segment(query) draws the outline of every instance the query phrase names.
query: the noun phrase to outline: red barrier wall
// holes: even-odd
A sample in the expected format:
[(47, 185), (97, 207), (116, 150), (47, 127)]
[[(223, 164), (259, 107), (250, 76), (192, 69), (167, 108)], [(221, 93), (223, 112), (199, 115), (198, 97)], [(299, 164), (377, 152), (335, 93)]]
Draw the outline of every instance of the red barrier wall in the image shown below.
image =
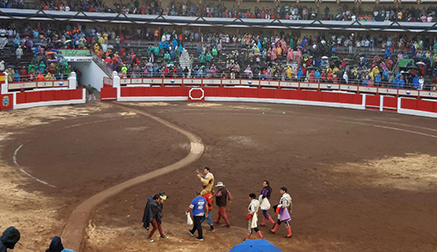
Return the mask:
[(112, 87), (113, 86), (104, 86), (101, 90), (101, 100), (116, 100), (117, 98), (117, 89)]
[(77, 100), (82, 99), (82, 93), (83, 93), (82, 89), (73, 89), (71, 90), (49, 90), (45, 91), (25, 92), (17, 93), (16, 96), (16, 104), (20, 104), (38, 102), (48, 101)]
[[(157, 86), (123, 86), (119, 89), (121, 94), (120, 99), (122, 102), (124, 98), (131, 98), (124, 100), (135, 101), (137, 96), (142, 101), (146, 101), (149, 96), (153, 100), (161, 97), (164, 99), (175, 100), (170, 98), (183, 98), (178, 100), (194, 100), (189, 97), (189, 93), (192, 88), (204, 90), (204, 97), (200, 100), (221, 101), (227, 101), (274, 102), (278, 98), (278, 103), (303, 104), (320, 106), (341, 107), (345, 108), (362, 109), (369, 108), (373, 109), (398, 111), (397, 113), (431, 117), (437, 117), (437, 100), (433, 101), (421, 100), (421, 97), (417, 96), (417, 90), (415, 96), (401, 98), (401, 96), (394, 96), (387, 94), (364, 94), (340, 91), (334, 91), (330, 90), (322, 91), (319, 89), (289, 89), (280, 87), (278, 88), (262, 88), (258, 86), (251, 87), (247, 86), (228, 86), (224, 85), (208, 86), (167, 86), (163, 85)], [(102, 99), (117, 99), (117, 93), (115, 88), (108, 88), (104, 87), (102, 90)], [(433, 92), (423, 94), (431, 97), (435, 97)], [(201, 92), (196, 91), (194, 96), (199, 97)], [(401, 100), (401, 107), (398, 109), (399, 100)], [(363, 97), (366, 98), (363, 105)], [(289, 84), (293, 87), (294, 83)]]
[[(347, 93), (329, 92), (302, 90), (272, 89), (234, 87), (230, 88), (224, 87), (202, 87), (205, 98), (217, 97), (220, 98), (241, 98), (264, 99), (281, 99), (296, 100), (318, 102), (339, 103), (357, 105), (362, 105), (362, 94)], [(178, 87), (167, 87), (160, 86), (156, 87), (121, 87), (121, 98), (130, 97), (186, 97), (188, 98), (191, 87), (186, 87), (182, 86)], [(116, 92), (107, 90), (103, 87), (102, 97), (106, 97), (102, 99), (105, 99), (116, 96), (110, 96), (109, 92)], [(379, 106), (379, 96), (375, 96), (373, 99), (375, 100), (375, 105)]]
[(431, 101), (422, 100), (412, 99), (402, 99), (402, 101), (401, 105), (403, 109), (407, 109), (414, 110), (429, 112), (437, 113), (437, 102)]

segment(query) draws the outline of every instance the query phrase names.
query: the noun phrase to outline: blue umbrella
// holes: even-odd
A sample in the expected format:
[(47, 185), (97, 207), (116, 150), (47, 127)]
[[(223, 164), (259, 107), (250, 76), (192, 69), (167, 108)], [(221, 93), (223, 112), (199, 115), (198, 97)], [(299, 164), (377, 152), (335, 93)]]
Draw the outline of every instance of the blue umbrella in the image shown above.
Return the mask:
[(281, 250), (266, 240), (265, 239), (251, 240), (249, 239), (244, 242), (233, 247), (229, 252), (281, 252)]

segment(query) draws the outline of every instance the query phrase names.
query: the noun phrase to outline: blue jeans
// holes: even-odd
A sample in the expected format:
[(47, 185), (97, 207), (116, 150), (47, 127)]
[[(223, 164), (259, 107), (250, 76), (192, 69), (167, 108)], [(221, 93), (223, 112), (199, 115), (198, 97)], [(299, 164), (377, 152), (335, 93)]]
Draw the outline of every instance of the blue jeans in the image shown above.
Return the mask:
[(205, 220), (205, 218), (207, 222), (209, 226), (213, 225), (213, 222), (211, 214), (211, 209), (209, 209), (208, 212), (208, 217), (204, 218), (206, 217), (204, 216), (202, 217), (201, 222), (203, 223)]

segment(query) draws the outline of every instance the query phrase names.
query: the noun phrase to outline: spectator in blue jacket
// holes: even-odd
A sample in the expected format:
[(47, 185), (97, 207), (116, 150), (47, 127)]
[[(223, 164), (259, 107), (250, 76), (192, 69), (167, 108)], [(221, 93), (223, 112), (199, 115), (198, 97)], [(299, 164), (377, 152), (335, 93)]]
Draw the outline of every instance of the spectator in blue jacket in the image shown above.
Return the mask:
[(420, 87), (419, 83), (419, 79), (417, 75), (413, 77), (413, 82), (412, 80), (413, 84), (413, 86), (416, 90), (417, 89)]
[(400, 75), (399, 78), (399, 88), (404, 88), (405, 86), (405, 81), (402, 75)]

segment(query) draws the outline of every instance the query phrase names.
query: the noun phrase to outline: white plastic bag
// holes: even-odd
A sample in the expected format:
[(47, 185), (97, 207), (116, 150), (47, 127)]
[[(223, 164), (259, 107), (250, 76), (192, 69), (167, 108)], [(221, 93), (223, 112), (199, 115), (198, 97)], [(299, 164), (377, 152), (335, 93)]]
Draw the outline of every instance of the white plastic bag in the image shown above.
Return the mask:
[(269, 210), (271, 206), (267, 198), (263, 198), (263, 200), (261, 202), (260, 206), (261, 210)]
[(193, 225), (193, 221), (190, 215), (191, 214), (187, 212), (186, 214), (187, 218), (187, 225), (189, 226)]

